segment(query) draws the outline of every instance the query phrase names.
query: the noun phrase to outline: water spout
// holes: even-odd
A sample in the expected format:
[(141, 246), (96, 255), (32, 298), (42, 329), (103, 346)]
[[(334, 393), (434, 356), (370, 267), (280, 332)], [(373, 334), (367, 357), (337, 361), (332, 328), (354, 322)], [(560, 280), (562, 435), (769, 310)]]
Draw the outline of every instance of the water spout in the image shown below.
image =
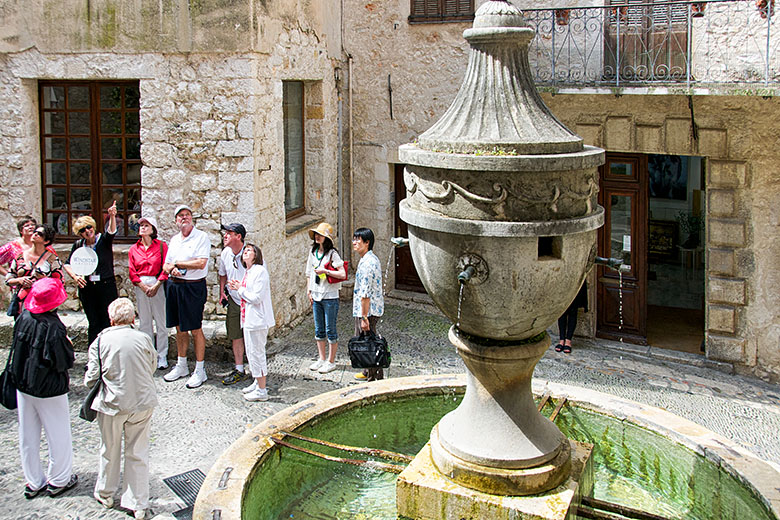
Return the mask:
[(468, 265), (464, 270), (459, 273), (457, 278), (460, 284), (464, 284), (472, 279), (476, 272), (476, 268), (474, 266)]
[(630, 272), (631, 266), (623, 263), (623, 260), (618, 258), (600, 257), (596, 256), (594, 260), (595, 264), (603, 265), (608, 268), (612, 269), (621, 273), (625, 273)]
[(408, 245), (409, 243), (409, 239), (404, 237), (394, 237), (390, 239), (391, 243), (396, 247), (403, 247)]

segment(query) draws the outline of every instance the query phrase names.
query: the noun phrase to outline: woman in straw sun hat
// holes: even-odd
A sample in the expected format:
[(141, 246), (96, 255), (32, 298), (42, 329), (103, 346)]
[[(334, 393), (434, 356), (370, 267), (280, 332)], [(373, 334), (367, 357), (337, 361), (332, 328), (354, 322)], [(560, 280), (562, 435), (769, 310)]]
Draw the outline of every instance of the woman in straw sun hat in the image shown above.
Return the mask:
[[(308, 368), (323, 374), (333, 371), (336, 367), (335, 361), (338, 345), (337, 321), (341, 281), (347, 278), (345, 264), (333, 244), (335, 237), (333, 226), (323, 221), (316, 228), (310, 229), (308, 233), (313, 242), (307, 257), (305, 272), (308, 280), (307, 295), (312, 306), (315, 326), (315, 339), (318, 351), (318, 359)], [(326, 352), (326, 341), (328, 348)]]

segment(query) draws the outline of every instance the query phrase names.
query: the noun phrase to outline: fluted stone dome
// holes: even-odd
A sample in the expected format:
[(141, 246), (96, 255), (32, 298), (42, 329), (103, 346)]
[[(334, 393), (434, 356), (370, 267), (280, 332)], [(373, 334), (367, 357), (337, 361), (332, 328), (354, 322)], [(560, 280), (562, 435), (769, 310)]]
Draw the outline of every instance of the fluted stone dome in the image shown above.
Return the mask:
[(472, 28), (463, 32), (471, 47), (466, 74), (456, 98), (441, 119), (419, 137), (418, 147), (425, 150), (464, 153), (492, 152), (529, 155), (580, 152), (583, 147), (582, 139), (568, 129), (552, 115), (539, 96), (533, 83), (527, 56), (528, 46), (535, 33), (526, 23), (520, 10), (506, 1), (493, 0), (485, 3), (477, 10)]

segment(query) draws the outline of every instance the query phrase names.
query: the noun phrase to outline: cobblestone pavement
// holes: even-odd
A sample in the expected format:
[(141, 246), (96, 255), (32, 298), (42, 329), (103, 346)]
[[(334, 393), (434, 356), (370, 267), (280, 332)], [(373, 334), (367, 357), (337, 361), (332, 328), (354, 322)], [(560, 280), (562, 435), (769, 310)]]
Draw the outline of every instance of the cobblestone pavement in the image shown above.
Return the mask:
[[(536, 368), (536, 378), (585, 387), (664, 408), (704, 426), (739, 443), (762, 458), (780, 465), (780, 443), (776, 441), (780, 425), (780, 386), (729, 373), (729, 366), (706, 361), (704, 357), (602, 341), (575, 340), (575, 349), (569, 356), (550, 349)], [(349, 368), (345, 342), (354, 328), (350, 313), (350, 302), (342, 302), (339, 328), (344, 344), (338, 349), (338, 370), (321, 376), (307, 369), (316, 356), (311, 315), (296, 327), (273, 339), (269, 345), (269, 387), (271, 399), (264, 403), (246, 403), (237, 388), (221, 385), (218, 377), (233, 368), (227, 363), (207, 362), (208, 381), (195, 391), (184, 388), (185, 380), (165, 383), (160, 372), (155, 375), (160, 403), (153, 418), (150, 455), (152, 510), (156, 518), (169, 519), (185, 505), (165, 486), (161, 479), (198, 468), (206, 473), (217, 458), (241, 433), (287, 406), (317, 394), (351, 384), (356, 370)], [(22, 497), (23, 481), (18, 448), (16, 411), (0, 410), (0, 519), (128, 519), (127, 512), (117, 508), (106, 510), (91, 497), (95, 481), (99, 436), (97, 425), (78, 419), (78, 408), (87, 391), (81, 382), (87, 355), (79, 351), (72, 375), (70, 401), (74, 447), (74, 469), (80, 478), (77, 488), (57, 498), (41, 497), (28, 501)], [(378, 330), (387, 337), (393, 351), (393, 365), (387, 372), (388, 377), (464, 371), (464, 366), (447, 340), (448, 322), (430, 306), (398, 301), (389, 305)], [(7, 345), (2, 346), (0, 361), (5, 362)]]

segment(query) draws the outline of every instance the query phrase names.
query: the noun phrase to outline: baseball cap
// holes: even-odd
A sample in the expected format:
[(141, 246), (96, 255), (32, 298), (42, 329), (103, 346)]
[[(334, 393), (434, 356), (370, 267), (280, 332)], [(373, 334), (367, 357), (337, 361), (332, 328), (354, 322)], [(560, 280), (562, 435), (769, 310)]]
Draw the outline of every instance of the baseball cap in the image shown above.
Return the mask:
[(182, 204), (182, 205), (177, 206), (174, 212), (174, 220), (178, 214), (183, 210), (189, 210), (192, 214), (192, 209), (187, 205), (186, 204)]
[(242, 224), (238, 223), (231, 223), (227, 225), (220, 225), (221, 229), (227, 231), (231, 231), (237, 233), (241, 236), (242, 240), (246, 237), (246, 229)]

